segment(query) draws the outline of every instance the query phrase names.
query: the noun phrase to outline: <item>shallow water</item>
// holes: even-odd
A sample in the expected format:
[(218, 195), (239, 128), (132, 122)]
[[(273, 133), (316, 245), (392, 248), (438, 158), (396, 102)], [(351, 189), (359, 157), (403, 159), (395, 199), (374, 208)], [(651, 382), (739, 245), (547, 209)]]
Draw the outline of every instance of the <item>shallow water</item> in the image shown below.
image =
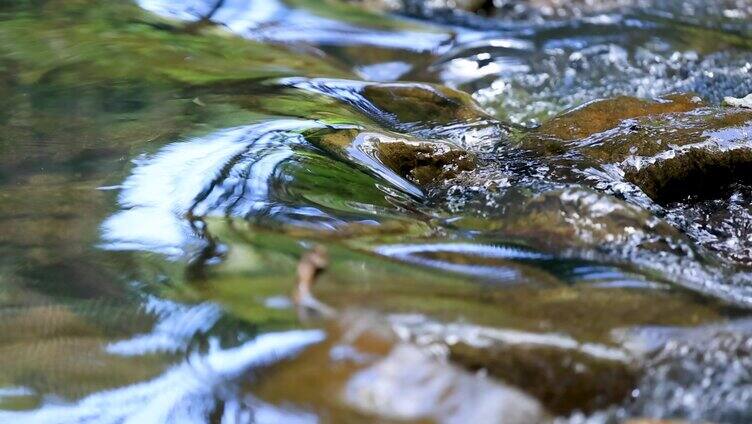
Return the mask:
[[(744, 423), (752, 420), (752, 350), (748, 311), (752, 303), (750, 179), (751, 112), (720, 106), (723, 97), (752, 93), (749, 6), (743, 2), (613, 1), (594, 7), (581, 2), (510, 2), (485, 14), (441, 8), (441, 2), (378, 2), (227, 0), (219, 3), (148, 0), (120, 3), (48, 1), (0, 6), (0, 317), (0, 422), (612, 422), (641, 417)], [(327, 247), (328, 264), (313, 290), (324, 316), (295, 307), (298, 260), (318, 244)], [(651, 103), (620, 96), (655, 98), (678, 92), (694, 93)]]

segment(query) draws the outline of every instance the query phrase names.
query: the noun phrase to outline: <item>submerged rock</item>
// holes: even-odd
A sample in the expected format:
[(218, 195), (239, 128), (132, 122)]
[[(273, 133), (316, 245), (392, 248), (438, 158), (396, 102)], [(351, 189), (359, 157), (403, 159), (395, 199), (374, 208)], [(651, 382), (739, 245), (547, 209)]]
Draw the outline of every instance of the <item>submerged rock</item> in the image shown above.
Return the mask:
[(425, 83), (379, 83), (332, 79), (288, 79), (283, 81), (285, 86), (325, 95), (354, 110), (368, 120), (389, 130), (425, 139), (445, 139), (465, 148), (490, 148), (500, 140), (508, 137), (509, 127), (491, 116), (480, 107), (469, 94), (440, 85)]
[(633, 389), (637, 376), (635, 369), (628, 364), (618, 361), (597, 358), (575, 351), (568, 351), (547, 347), (499, 347), (479, 349), (463, 344), (450, 347), (450, 359), (472, 370), (486, 370), (489, 374), (517, 387), (522, 387), (538, 399), (553, 412), (559, 414), (567, 414), (575, 410), (589, 412), (620, 402), (627, 398)]
[(281, 398), (288, 402), (313, 404), (319, 417), (336, 417), (346, 422), (369, 422), (373, 420), (404, 420), (410, 422), (464, 423), (475, 422), (510, 424), (533, 424), (550, 422), (550, 417), (540, 403), (529, 395), (494, 378), (470, 372), (448, 361), (445, 354), (429, 346), (405, 340), (381, 317), (362, 311), (350, 311), (343, 314), (329, 326), (329, 337), (325, 342), (306, 351), (292, 361), (276, 368), (262, 379), (256, 391), (260, 397), (273, 402)]
[[(355, 268), (343, 276), (344, 257), (335, 254), (332, 262), (340, 267), (326, 274), (316, 289), (321, 300), (340, 311), (329, 324), (327, 341), (303, 353), (301, 357), (278, 367), (262, 378), (258, 393), (264, 400), (294, 407), (310, 407), (322, 420), (333, 416), (348, 422), (394, 419), (434, 419), (440, 422), (454, 422), (472, 413), (493, 413), (476, 421), (485, 422), (516, 416), (498, 410), (523, 391), (522, 405), (533, 405), (531, 398), (551, 412), (591, 411), (626, 402), (641, 375), (640, 367), (633, 364), (630, 352), (608, 337), (611, 330), (627, 325), (639, 326), (662, 322), (666, 325), (693, 325), (717, 319), (706, 302), (676, 292), (586, 288), (581, 285), (549, 290), (534, 289), (529, 287), (455, 291), (435, 276), (424, 281), (428, 291), (408, 294), (403, 290), (415, 290), (422, 279), (368, 266), (368, 262), (355, 260)], [(442, 319), (432, 319), (420, 314), (384, 315), (355, 309), (361, 305), (373, 311), (404, 309), (415, 312), (416, 307), (433, 308)], [(454, 310), (461, 301), (468, 304), (456, 315)], [(236, 279), (238, 285), (247, 286), (245, 279)], [(489, 320), (485, 325), (475, 324), (479, 320)], [(460, 405), (456, 410), (446, 405)]]
[(538, 402), (522, 392), (479, 375), (473, 375), (432, 356), (424, 350), (408, 344), (397, 344), (386, 357), (354, 375), (347, 385), (345, 391), (345, 400), (362, 411), (393, 419), (432, 419), (439, 423), (462, 423), (477, 422), (507, 424), (531, 424), (548, 422)]
[(626, 256), (634, 249), (662, 243), (679, 246), (683, 242), (680, 232), (639, 207), (605, 194), (585, 188), (572, 187), (560, 189), (543, 189), (536, 193), (530, 193), (512, 188), (506, 191), (496, 202), (506, 204), (502, 210), (494, 213), (494, 220), (488, 224), (487, 230), (497, 231), (505, 236), (523, 240), (529, 245), (547, 251), (552, 250), (560, 253), (597, 247), (599, 251), (604, 252), (613, 249)]
[(395, 116), (400, 122), (414, 125), (463, 123), (467, 124), (480, 119), (491, 119), (472, 99), (469, 94), (442, 86), (427, 84), (418, 84), (396, 83), (394, 84), (369, 84), (362, 89), (363, 96), (380, 109)]
[(418, 315), (390, 316), (390, 322), (398, 335), (404, 340), (445, 352), (450, 361), (474, 372), (481, 372), (520, 389), (539, 400), (549, 410), (558, 414), (567, 414), (573, 411), (592, 411), (620, 402), (627, 398), (637, 379), (636, 368), (631, 364), (629, 356), (625, 350), (607, 344), (580, 342), (565, 333), (545, 332), (529, 332), (489, 327), (458, 322), (446, 323), (435, 321)]

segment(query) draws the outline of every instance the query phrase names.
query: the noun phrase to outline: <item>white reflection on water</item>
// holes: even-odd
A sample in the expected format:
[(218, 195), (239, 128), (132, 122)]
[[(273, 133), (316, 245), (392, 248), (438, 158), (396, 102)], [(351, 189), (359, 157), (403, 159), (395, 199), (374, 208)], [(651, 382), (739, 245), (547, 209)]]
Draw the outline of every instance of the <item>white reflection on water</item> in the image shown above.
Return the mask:
[(367, 81), (371, 81), (388, 82), (397, 80), (412, 69), (412, 65), (401, 61), (393, 61), (389, 62), (386, 62), (360, 66), (355, 69), (362, 78)]
[(246, 149), (250, 142), (244, 137), (249, 131), (248, 126), (220, 131), (208, 137), (168, 145), (157, 153), (154, 157), (144, 158), (137, 162), (132, 174), (124, 182), (119, 201), (124, 210), (107, 219), (102, 225), (102, 235), (106, 243), (103, 247), (113, 250), (145, 250), (178, 257), (186, 247), (198, 242), (189, 222), (183, 218), (202, 189), (211, 183), (228, 160)]
[(0, 422), (49, 423), (130, 423), (134, 424), (151, 423), (205, 423), (218, 408), (223, 408), (221, 421), (226, 423), (241, 422), (269, 423), (290, 422), (317, 422), (313, 414), (297, 411), (283, 410), (249, 397), (239, 398), (236, 383), (251, 371), (295, 355), (306, 346), (322, 341), (325, 336), (321, 330), (298, 330), (286, 332), (265, 334), (236, 348), (224, 349), (215, 348), (205, 355), (194, 354), (181, 364), (172, 368), (153, 380), (90, 395), (73, 404), (57, 404), (49, 402), (36, 411), (12, 412), (0, 412)]
[[(279, 132), (321, 126), (312, 121), (294, 120), (278, 120), (269, 122), (218, 131), (207, 136), (166, 146), (153, 156), (136, 161), (134, 170), (124, 183), (119, 199), (123, 210), (107, 219), (102, 225), (103, 248), (111, 250), (144, 250), (175, 257), (196, 252), (204, 243), (185, 215), (196, 207), (203, 209), (195, 212), (200, 216), (210, 211), (218, 194), (212, 190), (231, 160), (241, 154), (252, 157), (253, 167), (243, 182), (237, 182), (232, 188), (243, 187), (243, 203), (246, 208), (244, 214), (269, 206), (268, 183), (277, 165), (293, 155), (291, 147), (279, 136)], [(207, 196), (199, 205), (195, 206), (202, 192)], [(233, 180), (224, 183), (232, 185)]]
[(114, 355), (133, 356), (157, 353), (173, 353), (187, 350), (192, 339), (198, 335), (207, 333), (222, 316), (222, 311), (219, 305), (207, 302), (196, 305), (183, 305), (153, 297), (147, 300), (145, 308), (148, 312), (155, 313), (159, 318), (150, 333), (135, 335), (129, 339), (110, 343), (105, 348), (107, 352)]
[(511, 329), (488, 327), (460, 322), (446, 323), (432, 320), (422, 315), (416, 314), (397, 314), (389, 316), (389, 321), (394, 331), (404, 341), (415, 341), (422, 345), (429, 345), (435, 342), (454, 344), (461, 342), (473, 347), (482, 348), (497, 346), (517, 346), (540, 347), (577, 351), (592, 357), (611, 361), (628, 362), (631, 358), (629, 352), (623, 349), (602, 344), (581, 342), (564, 333), (540, 333), (521, 331)]
[[(226, 0), (211, 18), (213, 22), (221, 23), (232, 31), (250, 39), (283, 43), (298, 43), (341, 46), (364, 45), (401, 49), (420, 52), (437, 50), (451, 38), (449, 34), (440, 32), (403, 30), (392, 31), (356, 26), (315, 14), (307, 10), (291, 8), (276, 0)], [(174, 2), (167, 0), (138, 0), (138, 4), (143, 8), (157, 14), (180, 20), (195, 21), (209, 12), (216, 1), (202, 1)]]
[[(140, 250), (163, 254), (175, 258), (193, 255), (206, 245), (201, 233), (200, 223), (192, 222), (191, 217), (228, 216), (262, 220), (268, 218), (276, 222), (311, 228), (333, 228), (345, 222), (333, 212), (328, 212), (326, 206), (313, 205), (286, 193), (285, 187), (293, 181), (281, 168), (281, 164), (298, 160), (295, 150), (312, 148), (300, 132), (307, 129), (336, 128), (316, 121), (292, 119), (279, 119), (252, 125), (223, 130), (192, 140), (172, 143), (151, 156), (136, 161), (134, 169), (122, 185), (119, 202), (123, 209), (106, 220), (101, 226), (103, 243), (100, 247), (110, 250)], [(420, 189), (378, 161), (364, 145), (370, 133), (362, 133), (353, 142), (344, 159), (354, 163), (353, 172), (366, 170), (388, 183), (390, 187), (383, 189), (385, 193), (393, 188), (417, 197), (424, 196)]]
[(457, 263), (431, 255), (446, 253), (464, 254), (473, 257), (503, 260), (519, 260), (550, 259), (552, 256), (513, 247), (468, 243), (425, 243), (423, 244), (405, 244), (383, 245), (375, 248), (374, 253), (398, 259), (405, 262), (486, 278), (505, 281), (519, 281), (520, 274), (517, 267), (509, 266), (502, 263), (495, 266), (476, 263), (467, 264)]

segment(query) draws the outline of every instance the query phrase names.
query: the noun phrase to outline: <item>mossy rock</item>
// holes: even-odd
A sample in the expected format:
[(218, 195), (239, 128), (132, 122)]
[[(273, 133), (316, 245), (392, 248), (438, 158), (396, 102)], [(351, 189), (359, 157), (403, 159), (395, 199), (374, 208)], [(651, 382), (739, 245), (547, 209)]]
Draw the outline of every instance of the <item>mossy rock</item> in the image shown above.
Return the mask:
[(648, 100), (625, 96), (618, 96), (614, 98), (596, 100), (564, 113), (544, 123), (538, 130), (539, 134), (565, 141), (572, 141), (588, 137), (616, 127), (624, 120), (669, 113), (684, 112), (696, 109), (704, 105), (701, 99), (691, 94), (673, 94), (654, 100)]
[(522, 146), (547, 156), (563, 156), (574, 158), (582, 168), (615, 165), (623, 171), (626, 180), (635, 184), (657, 203), (665, 203), (708, 192), (735, 181), (749, 181), (752, 169), (752, 112), (745, 109), (708, 107), (690, 94), (671, 96), (654, 101), (623, 97), (594, 102), (553, 119), (522, 139)]
[(400, 123), (430, 125), (444, 125), (454, 123), (461, 123), (465, 124), (492, 118), (481, 109), (468, 94), (442, 86), (426, 84), (393, 83), (395, 84), (370, 84), (365, 86), (362, 91), (362, 95), (375, 106), (381, 110), (395, 117)]
[[(729, 259), (736, 263), (749, 263), (747, 236), (735, 229), (749, 227), (750, 216), (731, 204), (752, 185), (752, 111), (740, 108), (726, 108), (707, 106), (690, 94), (651, 100), (622, 97), (596, 101), (557, 117), (521, 137), (518, 145), (534, 154), (542, 157), (560, 174), (574, 182), (597, 188), (614, 189), (632, 203), (665, 217), (675, 226), (683, 230), (699, 244), (718, 252), (721, 259)], [(708, 217), (713, 215), (714, 224), (708, 224)]]
[(423, 140), (412, 137), (382, 132), (372, 132), (351, 128), (315, 130), (305, 133), (307, 139), (320, 148), (343, 160), (356, 163), (371, 171), (382, 174), (386, 170), (379, 172), (379, 164), (400, 177), (422, 186), (425, 186), (443, 181), (455, 176), (460, 172), (472, 170), (475, 166), (475, 156), (447, 141), (439, 140)]
[(445, 144), (422, 142), (399, 141), (376, 143), (377, 157), (386, 165), (402, 176), (424, 186), (438, 181), (442, 181), (456, 176), (459, 172), (472, 170), (474, 166), (474, 156), (468, 152), (451, 147)]

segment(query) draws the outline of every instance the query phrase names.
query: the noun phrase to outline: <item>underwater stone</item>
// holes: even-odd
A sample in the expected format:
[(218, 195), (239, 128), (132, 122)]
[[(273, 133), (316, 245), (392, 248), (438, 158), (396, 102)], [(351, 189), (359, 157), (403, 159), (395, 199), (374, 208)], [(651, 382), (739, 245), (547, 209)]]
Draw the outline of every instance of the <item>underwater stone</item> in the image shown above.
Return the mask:
[(316, 404), (319, 412), (327, 416), (336, 411), (347, 418), (342, 422), (363, 422), (365, 415), (377, 420), (414, 420), (418, 422), (459, 423), (537, 424), (551, 422), (549, 414), (537, 400), (519, 389), (487, 376), (472, 373), (448, 360), (444, 354), (430, 347), (403, 340), (401, 335), (379, 314), (362, 310), (347, 310), (327, 325), (328, 335), (327, 339), (305, 351), (284, 365), (275, 367), (261, 380), (256, 392), (263, 399), (277, 402), (282, 394), (286, 402), (301, 404)]
[(543, 410), (537, 401), (519, 390), (479, 375), (474, 375), (434, 357), (424, 350), (409, 344), (397, 344), (387, 356), (369, 367), (355, 374), (348, 383), (345, 390), (345, 400), (357, 408), (383, 417), (409, 420), (430, 418), (441, 423), (460, 423), (481, 422), (505, 424), (520, 424), (549, 422)]
[(629, 364), (623, 362), (597, 358), (572, 350), (568, 351), (549, 347), (520, 346), (512, 347), (499, 346), (488, 348), (477, 348), (463, 344), (458, 344), (450, 347), (450, 358), (455, 362), (471, 370), (483, 370), (507, 383), (525, 390), (543, 403), (548, 409), (557, 414), (568, 414), (575, 410), (588, 412), (622, 401), (628, 397), (636, 382), (637, 374)]

